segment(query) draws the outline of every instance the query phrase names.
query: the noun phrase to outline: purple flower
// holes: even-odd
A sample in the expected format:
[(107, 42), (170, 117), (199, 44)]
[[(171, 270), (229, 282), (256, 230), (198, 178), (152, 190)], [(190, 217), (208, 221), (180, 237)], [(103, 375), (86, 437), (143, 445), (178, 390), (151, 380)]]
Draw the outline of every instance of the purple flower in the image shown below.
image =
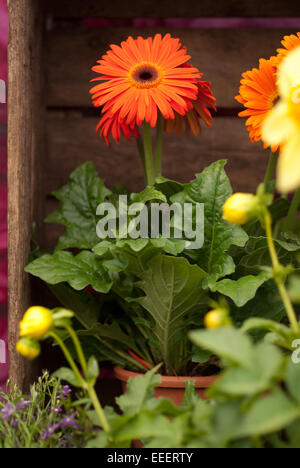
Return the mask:
[(5, 407), (5, 408), (2, 409), (1, 412), (4, 422), (5, 421), (9, 420), (14, 413), (15, 413), (15, 409), (13, 405), (9, 402), (8, 402)]
[(41, 439), (45, 439), (43, 440), (48, 441), (60, 426), (57, 422), (56, 424), (50, 425), (42, 434)]
[(76, 414), (72, 414), (72, 415), (64, 417), (61, 421), (61, 428), (66, 429), (64, 428), (71, 427), (75, 429), (78, 429), (78, 425), (74, 419), (75, 415)]
[(52, 410), (51, 411), (55, 414), (59, 414), (63, 412), (62, 408), (52, 408)]
[(65, 399), (69, 398), (68, 397), (72, 392), (71, 388), (67, 385), (66, 385), (62, 387), (60, 393), (61, 391), (61, 396)]
[(18, 411), (22, 411), (26, 409), (30, 406), (30, 401), (26, 400), (23, 397), (19, 403), (17, 403), (16, 407)]

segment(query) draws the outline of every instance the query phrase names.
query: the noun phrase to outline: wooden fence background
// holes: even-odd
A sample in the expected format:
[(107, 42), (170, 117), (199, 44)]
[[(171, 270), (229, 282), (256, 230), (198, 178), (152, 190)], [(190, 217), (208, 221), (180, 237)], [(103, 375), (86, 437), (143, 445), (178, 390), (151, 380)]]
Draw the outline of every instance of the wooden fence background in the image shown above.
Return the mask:
[[(202, 136), (192, 137), (170, 135), (164, 139), (164, 175), (185, 182), (211, 162), (224, 157), (229, 160), (227, 169), (235, 190), (253, 190), (262, 179), (267, 162), (267, 155), (260, 144), (250, 144), (244, 121), (236, 116), (240, 108), (234, 97), (238, 92), (241, 72), (256, 66), (260, 57), (266, 58), (275, 53), (283, 36), (300, 30), (296, 17), (300, 17), (300, 4), (290, 4), (277, 0), (253, 1), (229, 0), (225, 2), (163, 0), (156, 2), (145, 0), (126, 2), (119, 0), (106, 2), (97, 0), (8, 0), (10, 17), (9, 74), (9, 113), (8, 162), (9, 206), (9, 248), (10, 366), (12, 378), (22, 386), (30, 379), (30, 370), (14, 350), (17, 334), (17, 324), (30, 300), (29, 280), (22, 270), (27, 261), (32, 224), (36, 220), (38, 240), (43, 248), (50, 249), (54, 246), (59, 228), (41, 223), (44, 217), (55, 209), (56, 203), (50, 193), (65, 183), (71, 171), (87, 160), (92, 160), (109, 187), (123, 183), (136, 191), (142, 188), (143, 180), (134, 142), (122, 141), (120, 145), (112, 144), (109, 149), (96, 137), (95, 130), (98, 119), (98, 111), (92, 108), (89, 92), (92, 73), (91, 68), (112, 43), (118, 43), (129, 35), (152, 35), (157, 32), (170, 32), (173, 36), (180, 37), (192, 57), (192, 61), (204, 74), (204, 79), (211, 81), (213, 91), (217, 99), (218, 110), (211, 129), (203, 128)], [(143, 21), (133, 21), (132, 18), (159, 18), (158, 26), (138, 27)], [(250, 19), (245, 28), (228, 26), (238, 17)], [(225, 18), (217, 22), (223, 27), (215, 28), (212, 18)], [(266, 18), (265, 23), (253, 19)], [(98, 22), (92, 19), (107, 19)], [(295, 18), (290, 21), (280, 19)]]

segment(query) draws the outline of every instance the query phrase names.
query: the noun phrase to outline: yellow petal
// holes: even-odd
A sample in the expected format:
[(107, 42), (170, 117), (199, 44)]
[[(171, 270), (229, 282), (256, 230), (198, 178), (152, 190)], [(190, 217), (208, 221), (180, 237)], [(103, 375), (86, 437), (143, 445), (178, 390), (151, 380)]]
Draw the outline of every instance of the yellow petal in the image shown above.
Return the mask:
[(300, 135), (299, 130), (286, 142), (281, 151), (279, 158), (277, 181), (278, 190), (283, 193), (287, 193), (296, 190), (300, 185)]
[(264, 142), (270, 145), (279, 145), (288, 140), (291, 135), (296, 132), (296, 126), (292, 119), (289, 117), (288, 110), (288, 106), (286, 102), (280, 101), (268, 115), (265, 120), (262, 127), (262, 135)]
[(292, 87), (293, 89), (296, 85), (300, 83), (300, 47), (298, 47), (289, 53), (282, 63), (279, 69), (278, 78), (278, 84), (280, 96), (285, 99), (289, 99)]

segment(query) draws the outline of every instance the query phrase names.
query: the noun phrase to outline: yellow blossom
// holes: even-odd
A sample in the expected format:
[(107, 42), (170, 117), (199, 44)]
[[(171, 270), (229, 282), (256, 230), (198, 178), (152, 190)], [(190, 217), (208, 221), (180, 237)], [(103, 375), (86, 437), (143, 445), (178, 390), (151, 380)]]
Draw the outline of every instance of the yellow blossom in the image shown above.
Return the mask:
[(30, 360), (34, 360), (35, 359), (39, 356), (41, 349), (40, 350), (40, 345), (37, 341), (30, 338), (23, 338), (17, 342), (16, 349), (19, 354), (26, 358)]
[(298, 47), (290, 52), (279, 67), (278, 76), (278, 84), (280, 100), (267, 117), (264, 123), (262, 131), (264, 140), (269, 144), (281, 146), (278, 168), (277, 184), (280, 192), (287, 193), (296, 190), (300, 185), (300, 47)]
[(44, 307), (39, 306), (35, 306), (29, 308), (25, 314), (22, 321), (20, 323), (20, 337), (28, 337), (36, 339), (42, 339), (50, 330), (53, 324), (53, 317), (52, 312), (48, 309)]
[(252, 194), (240, 193), (236, 193), (229, 198), (225, 203), (223, 207), (223, 218), (227, 221), (233, 224), (237, 225), (241, 225), (245, 224), (252, 219), (253, 216), (255, 216), (255, 212), (257, 205), (257, 197)]

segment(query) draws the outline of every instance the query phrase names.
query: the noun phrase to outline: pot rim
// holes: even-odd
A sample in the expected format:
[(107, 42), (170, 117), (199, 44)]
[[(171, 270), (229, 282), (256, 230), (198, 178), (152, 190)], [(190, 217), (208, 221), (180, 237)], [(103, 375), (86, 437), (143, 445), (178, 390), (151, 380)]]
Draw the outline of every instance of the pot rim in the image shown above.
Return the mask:
[[(195, 388), (207, 388), (211, 386), (216, 380), (218, 376), (207, 376), (197, 377), (179, 376), (181, 377), (173, 376), (162, 376), (162, 381), (158, 388), (160, 387), (169, 388), (185, 388), (185, 381), (195, 381)], [(126, 370), (118, 366), (114, 367), (114, 373), (117, 379), (125, 383), (127, 383), (130, 377), (135, 378), (145, 374)]]

